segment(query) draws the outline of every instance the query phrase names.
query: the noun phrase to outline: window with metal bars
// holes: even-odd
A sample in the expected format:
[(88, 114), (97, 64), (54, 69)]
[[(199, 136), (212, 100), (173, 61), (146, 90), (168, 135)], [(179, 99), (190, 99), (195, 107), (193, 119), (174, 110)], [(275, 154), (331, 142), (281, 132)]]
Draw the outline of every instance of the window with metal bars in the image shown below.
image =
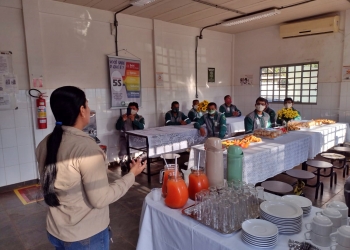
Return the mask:
[(285, 65), (262, 67), (260, 69), (260, 95), (266, 98), (270, 102), (283, 102), (285, 98), (290, 97), (297, 103), (308, 104), (317, 104), (318, 75), (319, 63), (317, 62), (313, 62), (311, 63), (305, 63)]

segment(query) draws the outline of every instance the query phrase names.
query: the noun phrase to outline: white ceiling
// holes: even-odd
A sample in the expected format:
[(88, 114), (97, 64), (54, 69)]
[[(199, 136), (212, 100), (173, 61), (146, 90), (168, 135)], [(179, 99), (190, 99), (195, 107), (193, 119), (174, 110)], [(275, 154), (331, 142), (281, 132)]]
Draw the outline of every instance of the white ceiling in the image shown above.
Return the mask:
[[(158, 0), (153, 3), (142, 7), (133, 6), (121, 13), (142, 17), (161, 20), (168, 22), (180, 24), (188, 26), (199, 27), (199, 28), (221, 22), (226, 19), (241, 16), (238, 13), (213, 7), (190, 0)], [(350, 9), (350, 0), (316, 0), (311, 2), (284, 9), (281, 9), (281, 14), (271, 17), (263, 19), (229, 27), (219, 26), (212, 27), (208, 29), (229, 33), (237, 33), (278, 24), (289, 21), (319, 15)], [(279, 8), (307, 1), (305, 0), (201, 0), (209, 3), (236, 10), (242, 13), (249, 13), (275, 7)], [(54, 0), (57, 1), (116, 12), (129, 4), (129, 0)]]

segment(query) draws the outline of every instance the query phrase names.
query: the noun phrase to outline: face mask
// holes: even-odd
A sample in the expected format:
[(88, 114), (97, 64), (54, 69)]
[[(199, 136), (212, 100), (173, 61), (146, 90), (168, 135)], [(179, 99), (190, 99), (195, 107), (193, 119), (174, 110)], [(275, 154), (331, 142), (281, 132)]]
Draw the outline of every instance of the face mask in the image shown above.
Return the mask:
[(198, 105), (194, 105), (193, 108), (196, 109), (198, 108)]
[(174, 108), (171, 110), (175, 113), (178, 113), (179, 112), (179, 108)]
[(210, 110), (207, 112), (211, 115), (215, 114), (216, 110)]
[(131, 114), (133, 115), (137, 114), (137, 110), (131, 110)]
[(265, 106), (261, 105), (255, 105), (257, 111), (263, 111), (265, 108)]
[(289, 103), (287, 103), (283, 106), (285, 106), (285, 108), (291, 108), (293, 104)]

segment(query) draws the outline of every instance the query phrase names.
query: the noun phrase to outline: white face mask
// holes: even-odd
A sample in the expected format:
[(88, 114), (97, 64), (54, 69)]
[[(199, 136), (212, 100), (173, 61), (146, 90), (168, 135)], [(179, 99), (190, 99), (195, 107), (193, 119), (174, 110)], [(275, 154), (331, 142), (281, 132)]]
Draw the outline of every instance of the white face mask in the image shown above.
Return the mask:
[(288, 103), (287, 103), (283, 106), (286, 108), (291, 108), (293, 105), (294, 104)]
[(198, 108), (198, 105), (194, 105), (193, 108), (196, 109)]
[(133, 115), (137, 114), (137, 110), (133, 110), (132, 108), (131, 113)]
[(265, 108), (265, 106), (261, 105), (255, 105), (257, 111), (263, 111)]

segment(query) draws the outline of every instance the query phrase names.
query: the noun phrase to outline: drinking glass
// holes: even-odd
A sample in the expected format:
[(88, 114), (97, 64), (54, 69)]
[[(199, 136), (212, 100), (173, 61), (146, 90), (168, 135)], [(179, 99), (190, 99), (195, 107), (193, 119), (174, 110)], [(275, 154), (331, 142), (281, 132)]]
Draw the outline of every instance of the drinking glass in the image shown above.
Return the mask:
[(204, 193), (203, 192), (199, 192), (195, 194), (195, 207), (194, 211), (197, 218), (197, 220), (202, 220), (202, 205), (203, 205), (202, 203), (204, 195)]
[(229, 199), (223, 199), (220, 204), (220, 215), (219, 213), (220, 218), (219, 220), (220, 224), (220, 228), (222, 232), (227, 233), (231, 230), (231, 224), (232, 226), (231, 219), (231, 206), (228, 200)]
[(207, 196), (203, 197), (203, 203), (202, 201), (203, 206), (202, 207), (202, 219), (206, 225), (210, 225), (211, 224), (212, 216), (212, 201), (210, 197), (211, 196)]
[(219, 229), (219, 212), (220, 204), (219, 200), (215, 199), (211, 201), (213, 202), (212, 203), (211, 218), (212, 218), (211, 223), (212, 227), (217, 230)]
[(264, 187), (260, 186), (258, 186), (257, 185), (256, 190), (258, 193), (258, 199), (263, 200), (265, 200), (264, 195)]

